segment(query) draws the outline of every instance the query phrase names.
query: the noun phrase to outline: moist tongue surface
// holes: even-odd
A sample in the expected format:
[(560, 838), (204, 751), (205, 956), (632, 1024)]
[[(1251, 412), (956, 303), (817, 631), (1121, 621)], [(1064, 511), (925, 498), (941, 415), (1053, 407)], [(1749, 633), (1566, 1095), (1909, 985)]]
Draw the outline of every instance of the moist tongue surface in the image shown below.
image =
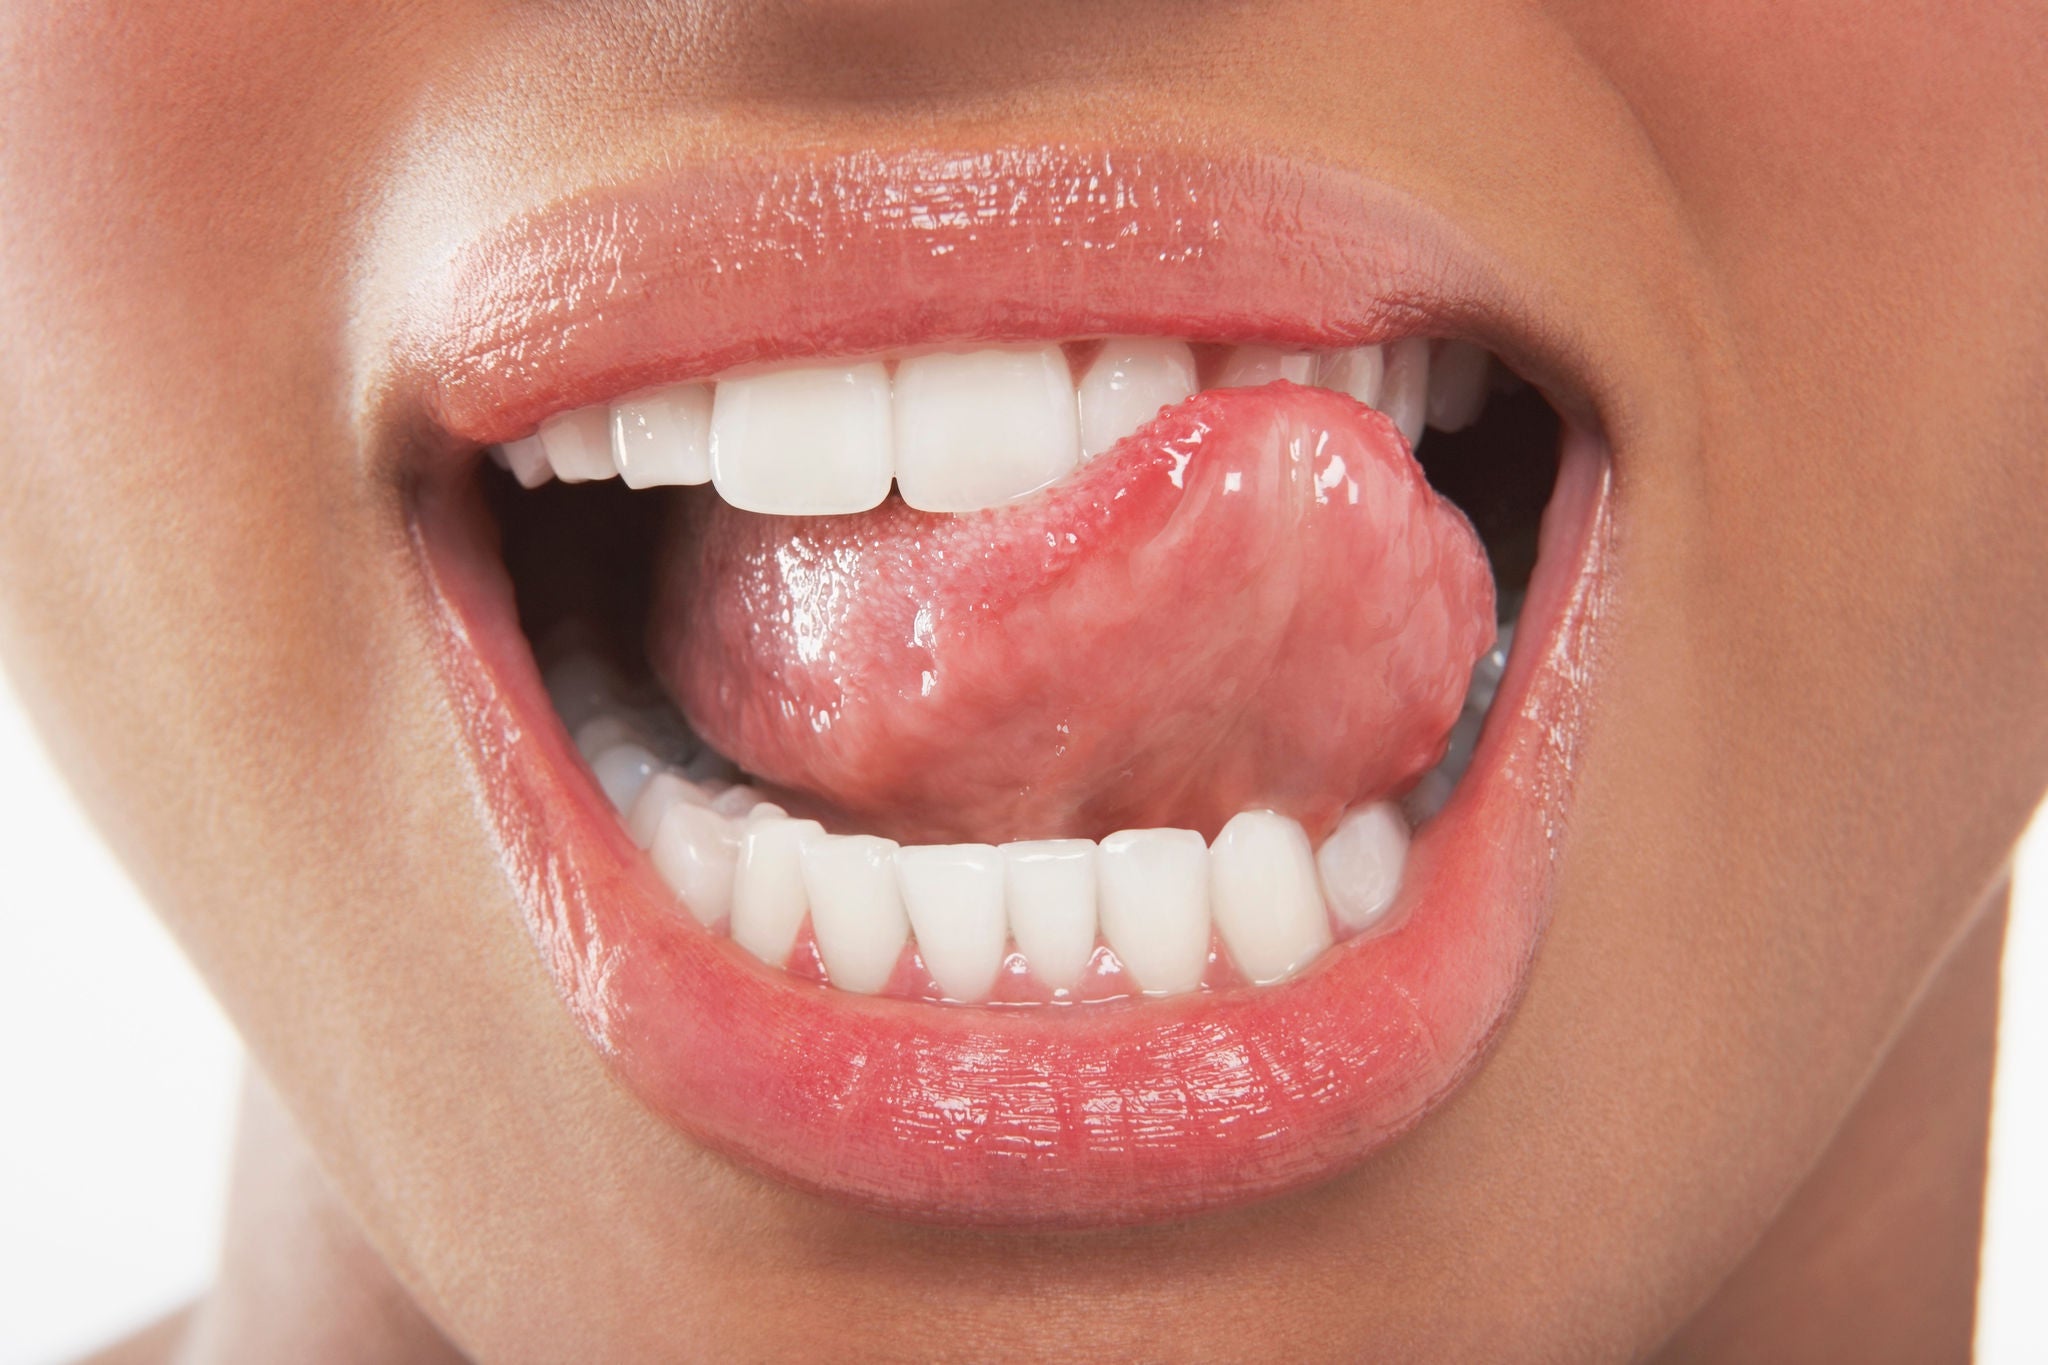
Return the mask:
[(1211, 835), (1237, 810), (1265, 806), (1297, 817), (1317, 835), (1350, 803), (1403, 791), (1440, 757), (1472, 665), (1494, 640), (1493, 585), (1482, 546), (1463, 514), (1431, 490), (1391, 422), (1341, 394), (1281, 383), (1197, 394), (1046, 492), (1002, 510), (954, 516), (919, 513), (895, 500), (856, 517), (776, 518), (737, 512), (706, 493), (682, 499), (665, 533), (649, 638), (656, 670), (701, 736), (741, 766), (834, 826), (922, 842), (1103, 835), (1121, 827), (1182, 826)]

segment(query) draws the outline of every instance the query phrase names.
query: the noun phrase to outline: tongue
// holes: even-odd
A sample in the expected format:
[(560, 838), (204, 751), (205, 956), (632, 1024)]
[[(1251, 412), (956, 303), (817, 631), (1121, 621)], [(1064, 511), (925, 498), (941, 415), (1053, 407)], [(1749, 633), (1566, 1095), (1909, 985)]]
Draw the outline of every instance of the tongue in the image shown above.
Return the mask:
[(922, 842), (1100, 836), (1122, 827), (1181, 826), (1211, 835), (1238, 810), (1264, 806), (1294, 816), (1319, 835), (1348, 804), (1403, 791), (1440, 758), (1474, 663), (1494, 640), (1493, 585), (1481, 544), (1461, 512), (1430, 490), (1392, 422), (1338, 393), (1281, 383), (1198, 394), (1042, 494), (1005, 509), (965, 515), (923, 514), (893, 500), (869, 514), (783, 519), (738, 512), (706, 494), (683, 499), (665, 534), (650, 637), (655, 667), (699, 734), (784, 800), (833, 826)]

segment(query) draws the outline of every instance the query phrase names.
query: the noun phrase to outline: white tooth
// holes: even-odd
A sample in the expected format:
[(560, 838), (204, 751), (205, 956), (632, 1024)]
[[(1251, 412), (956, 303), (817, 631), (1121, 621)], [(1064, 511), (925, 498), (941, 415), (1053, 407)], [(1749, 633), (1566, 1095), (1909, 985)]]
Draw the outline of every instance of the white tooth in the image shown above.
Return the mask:
[(894, 472), (890, 380), (880, 361), (851, 364), (801, 367), (718, 381), (715, 391), (710, 436), (713, 481), (722, 500), (745, 511), (784, 515), (826, 515), (870, 510), (886, 499)]
[(1382, 801), (1348, 811), (1317, 852), (1316, 860), (1326, 901), (1340, 924), (1353, 931), (1367, 929), (1382, 918), (1393, 904), (1401, 882), (1410, 836), (1408, 823), (1395, 803)]
[(763, 800), (749, 809), (743, 819), (750, 823), (776, 819), (788, 819), (788, 812), (781, 806), (770, 801)]
[(664, 770), (653, 775), (643, 788), (628, 812), (627, 827), (637, 846), (643, 849), (651, 848), (661, 821), (671, 806), (677, 804), (706, 805), (706, 798), (695, 786), (673, 771)]
[[(708, 928), (732, 913), (736, 932), (739, 918), (734, 908), (739, 843), (732, 823), (704, 806), (680, 799), (669, 806), (657, 826), (649, 853), (657, 872), (694, 918)], [(766, 959), (779, 966), (789, 956), (787, 945), (778, 956)], [(788, 931), (793, 944), (795, 927)]]
[(615, 709), (622, 685), (615, 671), (595, 655), (579, 650), (566, 655), (547, 670), (544, 681), (554, 709), (572, 736), (594, 718)]
[(532, 489), (549, 480), (554, 475), (539, 437), (535, 435), (504, 443), (500, 448), (503, 452), (506, 464), (521, 487)]
[(593, 716), (577, 728), (574, 734), (575, 746), (587, 761), (593, 761), (598, 754), (619, 744), (632, 743), (646, 747), (645, 738), (638, 727), (621, 715), (605, 710)]
[(1239, 969), (1255, 984), (1271, 984), (1293, 975), (1330, 945), (1331, 937), (1311, 845), (1299, 822), (1270, 811), (1245, 811), (1229, 820), (1210, 849), (1211, 905), (1217, 931)]
[(1315, 359), (1310, 353), (1262, 345), (1244, 345), (1233, 348), (1226, 357), (1215, 384), (1217, 388), (1252, 387), (1283, 379), (1305, 385), (1314, 383)]
[(1102, 840), (1098, 857), (1099, 914), (1103, 936), (1145, 994), (1174, 994), (1196, 989), (1205, 973), (1212, 935), (1208, 899), (1208, 849), (1199, 832), (1177, 829), (1143, 829), (1117, 832)]
[(1002, 846), (1010, 930), (1033, 975), (1050, 989), (1063, 990), (1077, 986), (1092, 959), (1097, 939), (1097, 846), (1088, 839), (1017, 841)]
[(905, 846), (896, 853), (896, 867), (902, 898), (925, 965), (942, 991), (952, 999), (975, 1002), (986, 1000), (1001, 968), (1006, 944), (1003, 861), (996, 847), (985, 844)]
[(735, 818), (744, 816), (767, 803), (761, 793), (750, 786), (740, 785), (727, 788), (709, 800), (710, 807), (722, 814)]
[(1153, 419), (1162, 408), (1185, 400), (1197, 390), (1196, 364), (1190, 347), (1177, 340), (1145, 338), (1110, 338), (1090, 364), (1078, 387), (1079, 427), (1082, 458), (1091, 459)]
[(1379, 407), (1386, 366), (1385, 351), (1377, 345), (1350, 348), (1325, 354), (1318, 362), (1317, 385), (1345, 393), (1367, 406)]
[(1386, 349), (1384, 378), (1379, 408), (1399, 429), (1412, 450), (1420, 438), (1423, 429), (1429, 389), (1430, 349), (1428, 339), (1412, 337), (1392, 342)]
[(806, 844), (823, 837), (823, 828), (815, 821), (750, 817), (739, 826), (740, 843), (732, 893), (731, 934), (736, 943), (771, 966), (785, 966), (808, 907), (802, 868), (802, 854)]
[(1065, 353), (1056, 345), (928, 354), (900, 361), (894, 381), (895, 477), (904, 502), (919, 510), (953, 513), (1000, 506), (1044, 487), (1073, 469), (1080, 458), (1075, 391)]
[(704, 484), (712, 478), (709, 444), (713, 390), (707, 383), (677, 385), (619, 400), (610, 407), (611, 458), (627, 486), (637, 489), (653, 486)]
[(591, 768), (599, 784), (615, 809), (622, 813), (630, 809), (643, 788), (662, 765), (655, 755), (637, 744), (617, 744), (600, 752), (591, 762)]
[(819, 952), (832, 985), (848, 991), (872, 994), (889, 984), (910, 932), (895, 866), (896, 841), (870, 835), (825, 836), (806, 845), (802, 858), (802, 874)]
[(608, 411), (600, 405), (560, 414), (541, 423), (538, 438), (557, 477), (567, 483), (609, 479), (617, 473), (612, 458)]
[(1462, 430), (1476, 421), (1485, 403), (1490, 388), (1490, 355), (1482, 348), (1460, 341), (1445, 341), (1438, 346), (1432, 358), (1426, 407), (1428, 426), (1446, 432)]

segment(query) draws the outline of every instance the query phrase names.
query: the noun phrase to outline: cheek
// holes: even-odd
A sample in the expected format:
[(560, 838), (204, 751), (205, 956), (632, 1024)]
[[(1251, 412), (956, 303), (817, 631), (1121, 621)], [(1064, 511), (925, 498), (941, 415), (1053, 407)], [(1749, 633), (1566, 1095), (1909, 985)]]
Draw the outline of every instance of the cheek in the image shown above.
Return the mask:
[(1871, 664), (1925, 649), (1958, 685), (1949, 730), (1967, 713), (2019, 724), (2023, 742), (2044, 728), (2038, 705), (1998, 707), (2007, 678), (2043, 675), (2048, 609), (2031, 567), (2048, 533), (2048, 512), (2036, 492), (2045, 467), (2034, 433), (2048, 420), (2048, 387), (2040, 383), (2048, 268), (2038, 226), (2048, 219), (2048, 179), (2018, 170), (2048, 157), (2048, 83), (2040, 80), (2041, 18), (2034, 7), (1916, 1), (1876, 7), (1836, 0), (1800, 5), (1588, 2), (1557, 7), (1639, 121), (1702, 267), (1701, 334), (1732, 339), (1701, 360), (1716, 391), (1698, 491), (1715, 541), (1710, 573), (1754, 591), (1742, 627), (1795, 642), (1794, 658), (1812, 668), (1799, 684), (1834, 688), (1842, 701), (1913, 708), (1903, 691), (1932, 685)]

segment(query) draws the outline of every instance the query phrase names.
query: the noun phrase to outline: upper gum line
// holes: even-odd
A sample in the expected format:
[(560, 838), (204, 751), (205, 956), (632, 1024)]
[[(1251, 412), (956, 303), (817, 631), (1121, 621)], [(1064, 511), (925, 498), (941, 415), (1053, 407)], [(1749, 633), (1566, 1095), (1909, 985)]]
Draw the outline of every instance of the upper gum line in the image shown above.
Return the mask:
[(494, 457), (529, 488), (553, 477), (572, 483), (621, 477), (631, 487), (712, 483), (724, 500), (744, 510), (785, 515), (850, 514), (880, 505), (893, 487), (909, 506), (932, 512), (976, 511), (1017, 501), (1056, 481), (1198, 389), (1249, 386), (1283, 378), (1342, 391), (1389, 416), (1413, 447), (1427, 425), (1453, 431), (1475, 419), (1490, 386), (1490, 357), (1469, 343), (1406, 338), (1380, 345), (1316, 351), (1259, 344), (1202, 348), (1211, 358), (1199, 368), (1195, 347), (1168, 337), (1113, 337), (1087, 342), (1005, 344), (753, 369), (631, 394), (548, 418), (534, 434), (492, 448)]

